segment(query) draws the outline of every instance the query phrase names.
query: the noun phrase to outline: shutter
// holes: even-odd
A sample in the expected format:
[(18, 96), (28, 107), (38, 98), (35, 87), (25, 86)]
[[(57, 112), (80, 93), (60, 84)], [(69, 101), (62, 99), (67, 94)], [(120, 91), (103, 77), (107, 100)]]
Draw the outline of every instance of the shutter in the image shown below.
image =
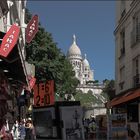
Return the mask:
[(0, 14), (1, 18), (2, 16), (7, 14), (9, 10), (8, 5), (6, 0), (0, 0)]
[(134, 28), (131, 33), (131, 46), (134, 45), (135, 41), (135, 33)]
[(3, 15), (2, 10), (0, 6), (0, 19)]
[(138, 30), (137, 37), (137, 41), (140, 41), (140, 22), (138, 25)]

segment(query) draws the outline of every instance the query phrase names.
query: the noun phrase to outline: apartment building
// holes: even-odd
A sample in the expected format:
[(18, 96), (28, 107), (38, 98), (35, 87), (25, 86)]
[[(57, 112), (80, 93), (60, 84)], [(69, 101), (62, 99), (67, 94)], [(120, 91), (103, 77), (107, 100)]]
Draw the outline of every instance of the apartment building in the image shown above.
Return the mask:
[(116, 98), (114, 98), (111, 102), (111, 106), (113, 109), (115, 114), (116, 113), (127, 113), (127, 121), (136, 132), (137, 130), (137, 123), (140, 122), (140, 1), (136, 0), (130, 1), (120, 0), (122, 1), (116, 1), (116, 22), (114, 34), (115, 36), (115, 77), (116, 85), (115, 83), (116, 91)]

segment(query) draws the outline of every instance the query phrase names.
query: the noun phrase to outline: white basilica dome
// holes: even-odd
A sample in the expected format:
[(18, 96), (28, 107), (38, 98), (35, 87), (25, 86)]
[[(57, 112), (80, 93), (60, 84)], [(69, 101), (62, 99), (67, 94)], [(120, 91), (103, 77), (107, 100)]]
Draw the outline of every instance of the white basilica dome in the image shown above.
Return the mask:
[(84, 59), (83, 62), (84, 66), (89, 66), (89, 63), (87, 59)]
[(81, 56), (81, 52), (79, 47), (78, 47), (76, 43), (76, 38), (74, 34), (73, 36), (73, 43), (70, 47), (68, 52), (68, 56), (73, 56), (74, 55)]
[(88, 61), (86, 57), (86, 53), (85, 56), (85, 57), (83, 61), (83, 65), (87, 67), (88, 66), (89, 67), (90, 66)]

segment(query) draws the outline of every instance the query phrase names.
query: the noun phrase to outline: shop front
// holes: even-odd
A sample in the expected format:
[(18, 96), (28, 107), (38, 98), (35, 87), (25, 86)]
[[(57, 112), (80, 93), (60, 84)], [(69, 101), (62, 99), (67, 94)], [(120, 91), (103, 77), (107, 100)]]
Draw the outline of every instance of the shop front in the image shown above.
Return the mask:
[[(25, 87), (29, 87), (29, 83), (27, 75), (27, 73), (25, 65), (25, 59), (24, 61), (20, 48), (18, 40), (17, 42), (13, 48), (10, 52), (7, 57), (0, 55), (0, 105), (1, 103), (0, 110), (0, 121), (2, 124), (3, 120), (3, 119), (7, 118), (9, 119), (9, 123), (13, 123), (13, 120), (18, 119), (16, 118), (20, 119), (20, 105), (18, 101), (19, 100), (21, 95), (24, 88)], [(2, 41), (6, 33), (0, 32), (0, 38), (1, 42), (0, 44), (2, 44)]]
[(108, 103), (108, 107), (112, 109), (112, 114), (126, 114), (127, 116), (127, 127), (130, 127), (137, 135), (138, 133), (138, 123), (140, 123), (140, 89), (134, 89), (132, 90), (131, 90), (127, 92), (122, 95), (117, 96), (117, 97), (110, 101), (110, 103)]

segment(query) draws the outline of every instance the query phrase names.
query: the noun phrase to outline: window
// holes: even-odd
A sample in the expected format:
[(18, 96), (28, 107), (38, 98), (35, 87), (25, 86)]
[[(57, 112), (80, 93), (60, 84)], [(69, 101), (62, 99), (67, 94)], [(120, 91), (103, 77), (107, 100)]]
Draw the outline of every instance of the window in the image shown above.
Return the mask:
[(137, 56), (133, 61), (133, 77), (134, 83), (134, 87), (138, 87), (140, 85), (140, 81), (139, 68), (139, 56)]
[(120, 70), (120, 80), (121, 82), (124, 81), (125, 77), (124, 78), (125, 72), (125, 67), (122, 67)]
[(121, 48), (120, 46), (120, 52), (121, 56), (125, 54), (125, 30), (123, 29), (120, 34), (120, 44)]
[(138, 55), (135, 59), (134, 57), (133, 64), (133, 75), (138, 75), (139, 73), (139, 57)]
[(133, 28), (131, 34), (131, 45), (133, 45), (139, 41), (140, 41), (140, 11), (136, 13), (133, 18)]
[(8, 8), (7, 1), (3, 0), (0, 0), (0, 17), (1, 17), (7, 14), (9, 9)]
[(136, 41), (139, 41), (140, 39), (140, 26), (139, 17), (136, 17), (135, 21), (136, 31)]
[(125, 67), (124, 65), (121, 69), (120, 67), (120, 83), (119, 84), (120, 90), (123, 90), (124, 86), (125, 76)]
[(73, 66), (75, 66), (75, 62), (73, 62)]
[(136, 64), (136, 76), (139, 72), (139, 68), (138, 65), (139, 67), (139, 62), (138, 57), (135, 62)]
[(129, 105), (127, 106), (127, 110), (128, 112), (127, 111), (128, 122), (137, 122), (138, 120), (138, 105)]

